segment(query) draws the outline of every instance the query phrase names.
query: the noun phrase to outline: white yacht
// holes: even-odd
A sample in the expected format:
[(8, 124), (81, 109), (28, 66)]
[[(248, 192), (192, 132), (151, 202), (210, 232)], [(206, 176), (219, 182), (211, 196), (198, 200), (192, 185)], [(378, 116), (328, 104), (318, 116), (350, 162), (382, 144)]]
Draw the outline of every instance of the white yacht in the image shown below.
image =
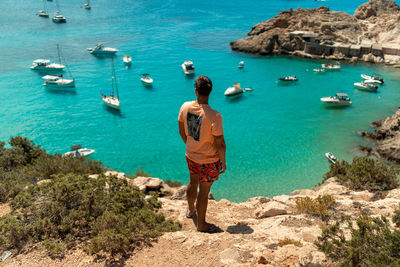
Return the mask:
[(65, 67), (64, 65), (56, 63), (51, 63), (50, 60), (44, 59), (37, 59), (35, 60), (34, 60), (31, 67), (29, 67), (33, 70), (46, 71), (62, 71)]
[(114, 55), (117, 51), (118, 53), (118, 49), (114, 48), (106, 47), (102, 45), (104, 44), (99, 43), (99, 44), (92, 48), (87, 48), (87, 49), (91, 54), (96, 55)]
[(76, 145), (71, 147), (71, 151), (67, 152), (63, 154), (63, 157), (65, 157), (69, 156), (74, 158), (79, 157), (85, 157), (90, 155), (96, 152), (94, 149), (82, 148), (81, 149), (81, 145)]
[(152, 86), (153, 82), (153, 80), (150, 76), (149, 78), (149, 74), (147, 73), (143, 74), (143, 77), (140, 79), (142, 83), (146, 86)]
[(326, 158), (332, 163), (335, 164), (337, 162), (337, 158), (332, 154), (334, 153), (328, 152), (326, 153), (325, 154)]
[(52, 17), (53, 22), (58, 23), (66, 23), (66, 17), (62, 15), (59, 11), (56, 11), (54, 14), (53, 19)]
[(124, 55), (123, 57), (123, 61), (126, 65), (130, 65), (132, 61), (132, 57), (129, 55)]
[(225, 96), (234, 96), (239, 95), (243, 93), (244, 93), (245, 90), (240, 87), (240, 83), (235, 83), (234, 82), (233, 87), (231, 87), (227, 88), (225, 92), (224, 93)]
[(119, 110), (120, 106), (120, 103), (118, 90), (115, 72), (114, 67), (113, 58), (112, 60), (112, 89), (111, 94), (108, 95), (101, 93), (101, 97), (104, 104), (109, 107), (114, 109)]
[(49, 16), (50, 15), (46, 12), (47, 11), (42, 10), (38, 11), (37, 15), (41, 17), (45, 17), (48, 18)]
[(343, 93), (336, 93), (336, 95), (334, 96), (324, 97), (320, 99), (325, 105), (330, 106), (348, 106), (352, 104), (352, 103), (350, 99), (347, 94)]
[(75, 80), (73, 79), (64, 79), (62, 75), (47, 75), (42, 77), (45, 80), (43, 84), (45, 87), (52, 88), (74, 88), (75, 86)]
[(89, 1), (90, 0), (86, 0), (88, 1), (84, 4), (84, 8), (90, 10), (88, 9), (92, 9), (91, 8)]
[(370, 84), (376, 84), (381, 85), (382, 83), (382, 81), (375, 79), (367, 79), (363, 81), (363, 83)]
[(378, 90), (378, 86), (371, 84), (370, 84), (363, 82), (357, 82), (359, 83), (354, 83), (355, 88), (362, 90), (369, 91), (377, 92), (376, 91)]
[(244, 68), (244, 61), (240, 61), (238, 65), (238, 67), (239, 69)]
[(295, 76), (287, 76), (283, 78), (279, 78), (279, 81), (289, 82), (294, 81), (298, 81), (298, 78)]
[(330, 64), (322, 64), (322, 68), (326, 70), (340, 70), (341, 68), (340, 64), (336, 63), (337, 64), (328, 63)]
[(195, 69), (192, 61), (186, 61), (181, 65), (183, 70), (185, 74), (186, 75), (190, 75), (194, 74), (194, 71)]
[(373, 74), (369, 76), (370, 75), (361, 74), (361, 78), (363, 78), (365, 80), (372, 80), (381, 82), (378, 84), (382, 84), (384, 83), (384, 79), (379, 75), (374, 73), (375, 74)]

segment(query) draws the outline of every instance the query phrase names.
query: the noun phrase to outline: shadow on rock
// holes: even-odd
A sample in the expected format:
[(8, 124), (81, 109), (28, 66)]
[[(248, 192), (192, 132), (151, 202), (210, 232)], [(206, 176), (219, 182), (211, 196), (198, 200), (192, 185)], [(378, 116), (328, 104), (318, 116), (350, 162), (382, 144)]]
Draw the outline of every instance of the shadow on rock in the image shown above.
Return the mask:
[(226, 232), (227, 232), (231, 234), (251, 234), (255, 231), (250, 227), (246, 225), (238, 224), (236, 225), (234, 225), (228, 226)]

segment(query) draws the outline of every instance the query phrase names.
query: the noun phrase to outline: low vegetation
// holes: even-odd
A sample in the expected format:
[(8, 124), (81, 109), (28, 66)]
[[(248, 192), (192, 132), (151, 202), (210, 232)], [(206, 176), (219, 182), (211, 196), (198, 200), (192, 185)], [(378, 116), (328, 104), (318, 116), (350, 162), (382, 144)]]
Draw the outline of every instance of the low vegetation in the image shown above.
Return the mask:
[(324, 176), (322, 183), (330, 177), (337, 177), (339, 183), (353, 190), (367, 190), (371, 191), (390, 190), (398, 187), (400, 183), (398, 178), (399, 170), (393, 167), (389, 167), (373, 158), (365, 158), (355, 157), (351, 164), (345, 161), (335, 163), (330, 165), (330, 170)]
[(182, 183), (178, 181), (174, 181), (167, 179), (166, 178), (165, 182), (168, 186), (173, 187), (178, 187), (182, 186)]
[(278, 240), (279, 245), (282, 246), (289, 245), (291, 244), (296, 246), (299, 247), (301, 246), (301, 242), (299, 241), (288, 238), (284, 238), (286, 239)]
[[(28, 139), (20, 137), (10, 138), (10, 148), (6, 147), (4, 142), (0, 143), (0, 202), (10, 202), (11, 213), (0, 217), (0, 251), (12, 249), (20, 250), (28, 245), (39, 243), (53, 255), (62, 256), (65, 251), (78, 245), (83, 248), (89, 253), (97, 253), (101, 252), (124, 255), (130, 252), (136, 247), (149, 242), (163, 233), (180, 229), (180, 225), (172, 221), (165, 219), (164, 215), (158, 212), (161, 205), (155, 194), (148, 198), (136, 187), (129, 186), (125, 179), (119, 179), (114, 176), (107, 177), (102, 174), (106, 169), (100, 162), (79, 158), (62, 157), (58, 155), (49, 155), (45, 151)], [(88, 174), (100, 173), (99, 178), (89, 178)]]
[(310, 215), (319, 217), (321, 220), (327, 222), (331, 216), (333, 212), (336, 205), (336, 203), (334, 199), (331, 195), (323, 195), (322, 197), (320, 194), (317, 198), (313, 199), (309, 197), (300, 198), (296, 199), (296, 208), (298, 213), (304, 213)]
[[(391, 229), (389, 220), (384, 217), (371, 217), (363, 215), (357, 218), (355, 227), (349, 218), (344, 218), (332, 225), (325, 228), (322, 234), (315, 243), (317, 247), (333, 260), (339, 262), (341, 266), (359, 266), (363, 267), (376, 266), (400, 266), (400, 229)], [(400, 213), (400, 208), (395, 212)]]
[(29, 185), (34, 184), (43, 179), (51, 179), (53, 175), (72, 173), (81, 175), (84, 174), (92, 174), (104, 172), (105, 168), (100, 162), (79, 158), (63, 157), (59, 154), (53, 155), (47, 154), (41, 147), (36, 145), (31, 141), (26, 138), (18, 136), (10, 139), (9, 143), (10, 147), (6, 147), (4, 142), (0, 142), (0, 202), (6, 202), (14, 197), (25, 188)]

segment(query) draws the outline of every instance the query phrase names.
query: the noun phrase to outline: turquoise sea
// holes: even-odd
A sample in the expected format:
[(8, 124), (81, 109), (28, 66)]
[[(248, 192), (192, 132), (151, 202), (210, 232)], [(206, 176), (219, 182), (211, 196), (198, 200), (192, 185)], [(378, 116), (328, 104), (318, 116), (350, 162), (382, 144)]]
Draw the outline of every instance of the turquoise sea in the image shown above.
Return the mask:
[[(363, 1), (334, 0), (325, 2), (285, 0), (270, 1), (240, 0), (223, 1), (141, 0), (91, 0), (91, 11), (83, 9), (84, 0), (58, 0), (60, 10), (67, 18), (67, 24), (58, 25), (47, 19), (36, 16), (36, 12), (44, 7), (41, 0), (2, 0), (0, 6), (0, 111), (0, 140), (6, 141), (13, 135), (26, 135), (51, 153), (65, 153), (74, 143), (97, 150), (91, 157), (119, 171), (132, 173), (141, 168), (156, 177), (187, 182), (188, 176), (184, 153), (185, 148), (179, 136), (177, 118), (181, 103), (195, 99), (193, 86), (194, 80), (184, 76), (180, 64), (187, 59), (194, 60), (197, 75), (208, 75), (214, 84), (210, 105), (222, 113), (227, 147), (227, 171), (213, 187), (212, 191), (217, 199), (226, 198), (236, 202), (260, 195), (271, 196), (288, 193), (294, 189), (309, 188), (319, 182), (329, 166), (323, 153), (331, 151), (340, 159), (351, 160), (357, 153), (354, 146), (367, 142), (357, 135), (358, 130), (368, 130), (370, 122), (390, 115), (398, 108), (400, 100), (400, 74), (395, 69), (380, 65), (343, 63), (341, 72), (318, 74), (311, 69), (320, 67), (321, 62), (287, 57), (262, 57), (232, 52), (229, 46), (230, 41), (245, 37), (253, 25), (273, 17), (283, 9), (316, 7), (322, 4), (338, 10), (352, 13)], [(63, 54), (76, 80), (76, 92), (50, 91), (43, 88), (41, 76), (28, 68), (37, 57), (57, 60), (56, 43), (61, 45)], [(85, 50), (100, 42), (120, 50), (114, 62), (120, 92), (121, 113), (112, 112), (103, 106), (99, 91), (111, 89), (110, 59), (98, 59)], [(385, 83), (376, 94), (353, 89), (353, 83), (359, 81), (361, 73), (369, 74), (375, 72), (385, 75)], [(328, 109), (321, 106), (320, 97), (332, 95), (337, 92), (348, 93), (354, 104), (345, 109)], [(245, 93), (242, 97), (229, 100), (222, 93), (235, 82), (240, 82), (243, 87), (252, 87), (254, 91)], [(279, 85), (276, 78), (290, 74), (296, 75), (300, 81), (294, 85)], [(144, 88), (139, 79), (144, 72), (150, 73), (154, 80), (154, 88)], [(127, 70), (121, 61), (124, 53), (133, 57), (133, 66)], [(56, 9), (56, 2), (45, 2), (51, 15)], [(237, 63), (242, 60), (246, 63), (244, 70), (237, 70)]]

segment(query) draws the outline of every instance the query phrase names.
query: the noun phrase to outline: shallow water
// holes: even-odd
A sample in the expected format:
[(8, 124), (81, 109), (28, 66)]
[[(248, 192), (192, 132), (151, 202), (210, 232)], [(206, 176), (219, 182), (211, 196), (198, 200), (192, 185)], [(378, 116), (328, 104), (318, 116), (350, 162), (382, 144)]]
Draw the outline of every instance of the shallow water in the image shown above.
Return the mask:
[[(366, 143), (355, 132), (369, 129), (370, 122), (392, 114), (397, 109), (400, 98), (400, 74), (392, 68), (376, 65), (343, 63), (341, 72), (315, 73), (311, 69), (320, 67), (321, 62), (285, 57), (261, 57), (232, 52), (229, 46), (230, 41), (244, 37), (254, 24), (272, 17), (283, 9), (328, 5), (334, 10), (342, 10), (352, 13), (363, 1), (277, 1), (265, 3), (233, 0), (228, 3), (212, 1), (119, 1), (93, 0), (91, 11), (80, 8), (84, 1), (59, 1), (60, 10), (67, 18), (67, 24), (59, 25), (34, 14), (43, 7), (41, 1), (3, 0), (2, 4), (0, 52), (0, 108), (0, 140), (7, 140), (10, 136), (21, 135), (29, 137), (52, 153), (65, 153), (73, 143), (97, 150), (92, 157), (115, 169), (130, 173), (141, 167), (155, 177), (187, 182), (188, 173), (184, 155), (184, 147), (177, 130), (177, 115), (182, 102), (194, 99), (193, 79), (183, 76), (180, 64), (189, 58), (194, 61), (197, 75), (208, 75), (214, 83), (210, 104), (222, 113), (227, 147), (227, 171), (213, 187), (214, 197), (240, 201), (259, 195), (273, 196), (286, 193), (299, 188), (309, 188), (321, 180), (329, 165), (323, 154), (330, 150), (340, 159), (350, 160), (356, 154), (354, 146)], [(61, 44), (63, 54), (76, 81), (76, 90), (71, 92), (59, 92), (43, 89), (41, 76), (29, 69), (32, 59), (47, 58), (57, 61), (56, 43)], [(93, 57), (85, 50), (99, 42), (119, 49), (115, 62), (121, 102), (121, 113), (112, 112), (103, 106), (100, 96), (100, 90), (111, 90), (110, 59)], [(376, 94), (353, 89), (353, 83), (360, 80), (360, 74), (376, 72), (385, 75), (385, 83)], [(332, 95), (337, 92), (347, 92), (353, 101), (353, 106), (343, 109), (327, 109), (320, 104), (320, 97)], [(240, 82), (243, 87), (251, 87), (255, 90), (235, 99), (226, 99), (222, 93), (235, 82)], [(144, 88), (140, 81), (141, 73), (150, 73), (155, 82), (153, 88)], [(279, 84), (276, 78), (290, 74), (296, 75), (300, 81), (294, 84)], [(132, 67), (127, 70), (121, 60), (124, 53), (133, 57)], [(55, 11), (55, 2), (45, 2), (51, 14)], [(239, 71), (236, 66), (240, 60), (245, 60), (245, 68)]]

